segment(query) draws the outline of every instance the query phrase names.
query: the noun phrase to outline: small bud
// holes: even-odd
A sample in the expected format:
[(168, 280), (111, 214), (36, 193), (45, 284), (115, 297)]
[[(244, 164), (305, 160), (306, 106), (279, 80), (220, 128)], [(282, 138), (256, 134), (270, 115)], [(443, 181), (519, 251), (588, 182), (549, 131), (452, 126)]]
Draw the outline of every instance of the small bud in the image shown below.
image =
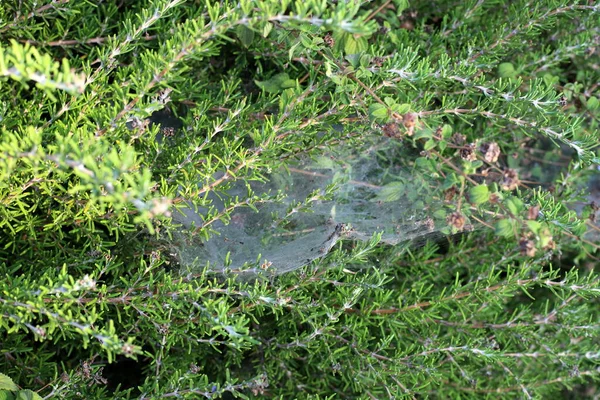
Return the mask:
[(46, 330), (42, 327), (35, 327), (35, 332), (39, 337), (43, 339), (46, 338)]
[(520, 253), (523, 255), (531, 257), (535, 256), (536, 251), (535, 244), (534, 242), (526, 237), (522, 237), (519, 242)]
[(272, 266), (272, 262), (268, 261), (264, 261), (261, 265), (260, 268), (264, 270), (268, 270)]
[(489, 163), (493, 163), (497, 161), (500, 154), (501, 154), (500, 149), (497, 143), (493, 142), (489, 142), (491, 143), (485, 143), (480, 146), (480, 150), (484, 155), (484, 160)]
[(462, 159), (468, 161), (476, 161), (477, 159), (475, 152), (475, 144), (471, 143), (462, 148), (459, 152)]
[(530, 207), (528, 210), (528, 214), (527, 219), (532, 220), (536, 220), (539, 214), (539, 211), (540, 209), (538, 205), (537, 205)]
[(450, 201), (455, 197), (458, 192), (457, 188), (454, 186), (452, 186), (444, 192), (444, 197), (445, 201)]
[(408, 136), (412, 136), (416, 125), (418, 120), (418, 115), (414, 113), (408, 113), (403, 116), (403, 122), (404, 126), (407, 130), (407, 134)]
[(80, 279), (76, 282), (77, 286), (76, 288), (77, 290), (81, 289), (88, 290), (95, 290), (96, 288), (96, 281), (88, 275), (87, 274), (81, 279)]
[(401, 23), (400, 28), (403, 29), (410, 31), (414, 30), (414, 23), (410, 20), (406, 20)]
[(518, 176), (518, 172), (513, 169), (507, 169), (503, 172), (501, 184), (502, 189), (511, 191), (515, 189), (519, 186), (520, 182)]
[(387, 137), (391, 137), (395, 138), (399, 137), (399, 133), (400, 134), (398, 125), (394, 122), (390, 122), (382, 126), (382, 131), (384, 136)]
[(458, 231), (462, 230), (465, 225), (466, 221), (465, 217), (461, 214), (458, 212), (457, 212), (450, 214), (447, 218), (447, 223), (458, 230)]
[(125, 343), (121, 348), (122, 353), (126, 355), (132, 355), (134, 352), (134, 348), (131, 344), (127, 343)]
[(556, 249), (556, 242), (555, 242), (550, 238), (549, 240), (548, 238), (546, 245), (542, 248), (545, 250), (552, 250)]
[(458, 133), (454, 133), (451, 138), (452, 143), (453, 143), (458, 146), (461, 146), (465, 144), (466, 140), (466, 136), (462, 134)]
[(567, 104), (567, 100), (565, 96), (561, 96), (558, 100), (558, 104), (562, 107), (565, 107)]
[(166, 137), (173, 137), (175, 134), (175, 128), (171, 127), (163, 127), (161, 130), (162, 134)]
[(164, 215), (168, 217), (171, 215), (169, 209), (172, 203), (170, 199), (165, 197), (159, 198), (152, 199), (152, 208), (150, 212), (151, 216), (154, 217), (160, 215)]
[(371, 61), (373, 64), (374, 65), (378, 67), (381, 67), (385, 61), (385, 58), (383, 57), (373, 57), (373, 58)]

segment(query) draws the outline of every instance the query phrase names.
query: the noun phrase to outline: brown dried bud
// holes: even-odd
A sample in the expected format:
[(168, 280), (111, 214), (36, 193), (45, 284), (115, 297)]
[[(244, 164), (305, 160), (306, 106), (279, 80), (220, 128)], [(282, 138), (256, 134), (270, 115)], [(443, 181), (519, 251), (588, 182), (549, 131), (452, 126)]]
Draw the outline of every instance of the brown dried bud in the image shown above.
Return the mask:
[(163, 127), (161, 130), (164, 136), (167, 137), (171, 137), (175, 135), (175, 128), (171, 127)]
[(500, 199), (497, 193), (491, 193), (489, 197), (489, 202), (492, 204), (498, 204), (500, 200)]
[(393, 137), (395, 138), (400, 136), (400, 132), (399, 129), (398, 124), (394, 122), (390, 122), (382, 126), (382, 131), (384, 136), (387, 137)]
[(484, 155), (484, 160), (489, 163), (493, 163), (497, 161), (499, 156), (500, 156), (501, 152), (498, 144), (494, 142), (489, 142), (491, 143), (485, 143), (480, 146), (480, 150)]
[(377, 34), (384, 35), (386, 35), (390, 30), (390, 29), (382, 25), (382, 27), (381, 25), (377, 31)]
[(550, 239), (546, 245), (544, 246), (544, 250), (554, 250), (556, 247), (556, 242), (555, 244), (554, 240)]
[(408, 113), (403, 116), (403, 121), (404, 127), (411, 131), (412, 133), (412, 131), (416, 125), (418, 119), (418, 115), (414, 113)]
[(414, 24), (413, 22), (409, 20), (406, 20), (402, 22), (400, 26), (401, 28), (406, 30), (411, 31), (414, 29)]
[(189, 370), (192, 374), (196, 374), (200, 372), (201, 370), (202, 369), (195, 364), (196, 363), (191, 363), (189, 369)]
[(475, 144), (471, 143), (462, 148), (459, 152), (462, 159), (468, 161), (476, 161), (477, 159), (475, 152)]
[(502, 189), (511, 191), (517, 188), (518, 187), (520, 183), (517, 171), (513, 169), (507, 169), (503, 172), (501, 184)]
[(324, 42), (327, 46), (332, 47), (335, 45), (335, 40), (330, 34), (326, 34), (323, 39)]
[(595, 223), (597, 218), (597, 215), (596, 217), (597, 212), (600, 208), (595, 201), (592, 201), (589, 205), (589, 206), (591, 210), (590, 214), (588, 218), (591, 222)]
[(454, 186), (452, 186), (444, 192), (444, 197), (445, 201), (451, 201), (455, 197), (458, 192), (457, 188)]
[(63, 372), (60, 377), (60, 380), (64, 383), (68, 383), (70, 380), (70, 375), (65, 372)]
[(90, 365), (88, 361), (84, 361), (82, 364), (80, 372), (80, 375), (84, 377), (86, 379), (90, 379), (91, 377), (91, 370)]
[(565, 96), (561, 96), (558, 100), (558, 104), (562, 107), (564, 107), (568, 105), (567, 100)]
[(526, 237), (522, 237), (519, 242), (520, 253), (527, 256), (531, 257), (535, 256), (536, 252), (535, 243), (531, 240)]
[(534, 220), (538, 218), (540, 207), (537, 205), (533, 206), (528, 209), (528, 214), (527, 219), (532, 220)]
[(465, 225), (466, 221), (465, 217), (461, 214), (458, 212), (456, 212), (449, 215), (446, 220), (448, 224), (452, 226), (458, 230), (462, 230)]
[(121, 352), (126, 355), (132, 355), (134, 352), (134, 348), (131, 344), (127, 343), (124, 343), (121, 348)]
[(452, 143), (453, 143), (458, 146), (461, 146), (465, 144), (466, 140), (466, 136), (462, 134), (458, 133), (454, 133), (451, 138)]
[(383, 57), (373, 57), (372, 61), (373, 65), (378, 66), (376, 67), (381, 67), (385, 61), (385, 58)]

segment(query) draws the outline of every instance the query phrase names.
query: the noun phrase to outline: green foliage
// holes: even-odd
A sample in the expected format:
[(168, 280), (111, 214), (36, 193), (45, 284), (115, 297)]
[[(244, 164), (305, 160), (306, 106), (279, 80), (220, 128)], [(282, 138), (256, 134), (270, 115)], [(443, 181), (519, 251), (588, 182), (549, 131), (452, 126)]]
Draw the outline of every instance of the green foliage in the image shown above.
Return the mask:
[[(347, 1), (208, 1), (156, 0), (113, 2), (27, 0), (0, 5), (0, 85), (0, 350), (0, 397), (33, 398), (245, 398), (545, 398), (569, 390), (595, 393), (598, 377), (598, 229), (588, 187), (598, 175), (598, 45), (599, 7), (586, 1)], [(291, 160), (343, 142), (360, 144), (371, 134), (402, 142), (415, 156), (397, 161), (397, 167), (432, 179), (431, 187), (400, 180), (385, 187), (379, 200), (391, 203), (405, 196), (424, 204), (434, 199), (439, 206), (429, 211), (447, 222), (441, 234), (393, 247), (380, 244), (378, 234), (368, 241), (338, 243), (326, 257), (299, 271), (275, 278), (265, 273), (250, 281), (210, 271), (187, 271), (169, 238), (178, 228), (171, 217), (189, 205), (205, 210), (204, 219), (189, 236), (199, 242), (218, 233), (218, 223), (231, 223), (231, 211), (280, 198), (255, 196), (249, 188)], [(235, 181), (249, 184), (246, 198), (227, 199), (227, 191)], [(228, 200), (226, 212), (219, 212), (212, 202), (219, 196)], [(297, 207), (309, 208), (315, 194)]]
[(70, 69), (68, 59), (62, 59), (62, 63), (54, 62), (48, 54), (42, 55), (28, 44), (22, 45), (12, 40), (10, 49), (0, 49), (0, 76), (9, 77), (24, 84), (28, 81), (34, 81), (38, 88), (46, 89), (45, 93), (54, 100), (51, 89), (60, 89), (72, 94), (83, 92), (85, 85), (85, 77), (81, 74), (74, 74)]
[(17, 386), (11, 378), (1, 373), (0, 374), (0, 399), (3, 400), (40, 400), (43, 398), (36, 393), (28, 389), (19, 390)]

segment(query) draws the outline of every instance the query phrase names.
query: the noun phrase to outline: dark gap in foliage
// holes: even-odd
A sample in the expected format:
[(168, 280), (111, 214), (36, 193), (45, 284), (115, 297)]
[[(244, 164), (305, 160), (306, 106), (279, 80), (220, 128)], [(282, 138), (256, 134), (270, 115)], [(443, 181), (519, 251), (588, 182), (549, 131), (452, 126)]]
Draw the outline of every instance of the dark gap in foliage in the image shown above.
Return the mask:
[(577, 72), (581, 69), (576, 65), (572, 59), (567, 59), (569, 60), (565, 60), (558, 64), (557, 68), (564, 71), (560, 76), (562, 82), (567, 83), (573, 83), (577, 81)]
[(132, 389), (131, 395), (139, 395), (140, 393), (137, 387), (143, 384), (146, 378), (150, 364), (150, 358), (138, 356), (138, 360), (136, 360), (119, 355), (113, 362), (104, 366), (102, 375), (107, 381), (106, 387), (109, 392), (113, 393), (118, 390), (123, 390)]

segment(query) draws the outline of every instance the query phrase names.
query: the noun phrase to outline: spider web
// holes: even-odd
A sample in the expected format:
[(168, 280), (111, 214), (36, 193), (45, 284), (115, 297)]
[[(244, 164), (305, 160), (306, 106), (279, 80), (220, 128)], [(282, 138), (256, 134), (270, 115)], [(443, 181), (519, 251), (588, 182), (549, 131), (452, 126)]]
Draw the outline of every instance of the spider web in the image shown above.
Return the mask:
[(446, 223), (435, 219), (434, 212), (440, 204), (433, 195), (435, 179), (418, 174), (413, 165), (414, 149), (407, 150), (408, 146), (397, 139), (373, 136), (362, 138), (360, 143), (341, 142), (334, 146), (321, 148), (313, 155), (289, 161), (281, 168), (269, 175), (266, 182), (235, 182), (223, 197), (212, 194), (212, 205), (220, 212), (235, 202), (253, 196), (269, 199), (258, 203), (255, 210), (249, 207), (235, 207), (228, 224), (218, 221), (211, 226), (216, 233), (205, 241), (191, 234), (194, 228), (203, 224), (207, 210), (193, 207), (190, 203), (173, 216), (174, 221), (181, 224), (182, 228), (174, 243), (180, 264), (188, 271), (208, 267), (215, 271), (243, 271), (255, 273), (265, 268), (275, 274), (281, 274), (298, 269), (325, 255), (341, 240), (370, 240), (374, 234), (381, 234), (381, 242), (393, 245), (429, 235)]

